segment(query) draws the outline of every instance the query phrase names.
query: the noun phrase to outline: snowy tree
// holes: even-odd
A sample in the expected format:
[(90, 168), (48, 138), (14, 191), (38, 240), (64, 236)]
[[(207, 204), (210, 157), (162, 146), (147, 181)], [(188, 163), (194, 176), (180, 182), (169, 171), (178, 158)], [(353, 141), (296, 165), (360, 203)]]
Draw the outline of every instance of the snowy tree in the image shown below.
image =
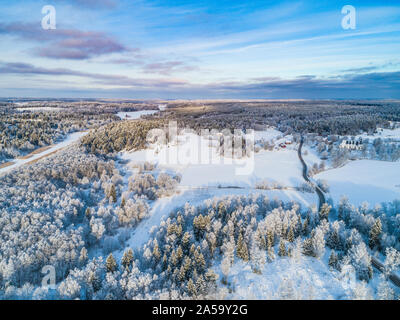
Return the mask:
[(227, 283), (227, 279), (230, 271), (231, 265), (230, 258), (226, 256), (222, 259), (221, 266), (221, 270), (223, 274), (223, 278), (222, 281), (225, 285)]
[(393, 248), (387, 248), (386, 251), (386, 257), (384, 263), (384, 274), (387, 279), (393, 271), (394, 272), (399, 266), (400, 264), (400, 252)]
[(377, 298), (380, 300), (395, 300), (395, 293), (394, 289), (390, 286), (389, 282), (384, 278), (381, 278), (381, 280), (378, 286), (377, 291)]
[(249, 258), (248, 249), (246, 244), (241, 233), (240, 233), (238, 238), (237, 249), (236, 247), (237, 255), (237, 256), (246, 262), (250, 259)]
[(80, 252), (79, 261), (82, 267), (85, 263), (86, 263), (88, 259), (87, 250), (85, 247), (83, 247)]
[(365, 281), (360, 281), (362, 282), (357, 282), (353, 290), (352, 297), (353, 300), (372, 300), (373, 298), (372, 294)]
[(125, 269), (129, 270), (132, 264), (133, 260), (133, 252), (131, 248), (129, 248), (129, 249), (125, 251), (121, 260), (122, 267), (123, 265)]
[(368, 281), (372, 276), (372, 272), (371, 258), (369, 254), (366, 246), (364, 242), (362, 242), (357, 245), (355, 245), (350, 249), (349, 254), (350, 261), (354, 268), (356, 272), (357, 277), (361, 280)]
[(285, 242), (282, 238), (279, 244), (279, 248), (278, 255), (282, 257), (284, 257), (288, 255), (286, 248)]
[(266, 254), (265, 250), (261, 249), (257, 244), (253, 243), (250, 254), (252, 268), (255, 273), (262, 273), (266, 260)]
[(334, 269), (339, 270), (339, 260), (338, 256), (334, 250), (332, 250), (328, 263), (329, 266)]
[(107, 258), (106, 261), (106, 268), (108, 272), (113, 272), (115, 271), (117, 267), (117, 263), (116, 263), (115, 259), (111, 253)]
[(380, 242), (380, 236), (382, 232), (382, 224), (380, 218), (376, 218), (375, 222), (371, 229), (369, 236), (369, 245), (371, 249), (375, 248), (375, 247), (379, 246)]

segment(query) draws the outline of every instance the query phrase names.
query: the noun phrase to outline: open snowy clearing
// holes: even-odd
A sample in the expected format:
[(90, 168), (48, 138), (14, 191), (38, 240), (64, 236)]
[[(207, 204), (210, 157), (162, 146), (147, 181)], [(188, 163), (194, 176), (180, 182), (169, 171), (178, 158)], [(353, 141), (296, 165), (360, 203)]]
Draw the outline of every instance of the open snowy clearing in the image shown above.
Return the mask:
[(283, 133), (279, 131), (274, 128), (270, 127), (265, 130), (261, 131), (255, 131), (255, 139), (256, 141), (261, 140), (270, 141), (274, 139), (275, 140), (282, 137), (283, 135)]
[(285, 149), (270, 151), (266, 151), (262, 150), (253, 156), (240, 158), (231, 158), (220, 156), (215, 148), (203, 139), (196, 135), (192, 134), (186, 134), (178, 138), (178, 143), (165, 145), (157, 145), (145, 150), (133, 152), (126, 152), (121, 154), (122, 159), (127, 160), (133, 163), (149, 162), (157, 164), (160, 169), (165, 169), (172, 170), (182, 175), (181, 186), (195, 187), (214, 186), (219, 186), (254, 187), (256, 183), (266, 179), (270, 182), (279, 183), (288, 187), (296, 187), (302, 184), (304, 181), (302, 177), (302, 166), (298, 158), (297, 151), (294, 147)]
[[(243, 168), (243, 163), (235, 163), (235, 158), (230, 165), (223, 162), (228, 159), (222, 158), (220, 163), (197, 164), (198, 158), (192, 154), (192, 158), (184, 164), (167, 162), (168, 156), (188, 151), (191, 144), (190, 140), (180, 136), (177, 144), (158, 146), (144, 150), (132, 152), (124, 152), (120, 155), (122, 159), (128, 161), (127, 168), (130, 172), (134, 173), (133, 167), (140, 163), (148, 162), (157, 163), (157, 170), (171, 170), (182, 175), (182, 179), (175, 196), (159, 199), (152, 204), (150, 216), (138, 225), (131, 238), (127, 242), (126, 247), (139, 248), (148, 241), (151, 229), (158, 226), (162, 220), (167, 218), (174, 209), (184, 206), (187, 202), (191, 205), (200, 205), (206, 199), (231, 195), (265, 194), (272, 200), (295, 201), (305, 207), (316, 205), (318, 199), (315, 193), (303, 193), (292, 189), (286, 190), (259, 190), (253, 189), (256, 183), (265, 179), (271, 182), (278, 182), (287, 187), (293, 187), (298, 186), (304, 182), (302, 176), (302, 167), (295, 149), (267, 151), (261, 151), (255, 154), (253, 158), (247, 158), (246, 162), (253, 161), (254, 169), (249, 174), (237, 175), (237, 168)], [(214, 147), (207, 143), (202, 145), (200, 152), (209, 152), (211, 159), (215, 160), (218, 156)], [(116, 256), (123, 255), (120, 251)]]
[(38, 159), (42, 157), (50, 154), (68, 146), (77, 141), (89, 132), (76, 132), (69, 135), (61, 142), (54, 145), (42, 152), (33, 154), (30, 157), (26, 156), (22, 158), (14, 159), (12, 160), (12, 164), (0, 169), (0, 174), (2, 174), (10, 171), (23, 165)]
[(303, 158), (306, 163), (308, 168), (310, 169), (315, 163), (319, 165), (322, 161), (318, 155), (317, 151), (315, 149), (308, 146), (303, 145), (302, 151)]
[(400, 199), (400, 162), (390, 162), (371, 160), (359, 160), (350, 162), (341, 168), (333, 169), (320, 173), (315, 176), (316, 179), (323, 179), (327, 181), (330, 187), (330, 195), (337, 203), (344, 194), (349, 198), (351, 204), (358, 205), (365, 201), (372, 205), (383, 202), (392, 201), (396, 199)]
[(394, 130), (388, 129), (379, 128), (378, 130), (377, 128), (377, 133), (373, 135), (369, 135), (366, 133), (357, 136), (357, 137), (372, 139), (380, 138), (387, 139), (391, 138), (392, 139), (400, 139), (400, 128), (392, 129)]

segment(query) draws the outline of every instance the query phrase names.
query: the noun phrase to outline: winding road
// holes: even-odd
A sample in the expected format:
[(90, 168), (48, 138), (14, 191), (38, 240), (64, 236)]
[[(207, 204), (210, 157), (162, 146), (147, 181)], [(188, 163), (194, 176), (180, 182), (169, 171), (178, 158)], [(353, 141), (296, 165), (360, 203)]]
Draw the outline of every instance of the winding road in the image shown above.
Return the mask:
[(304, 138), (302, 136), (301, 139), (298, 151), (298, 155), (301, 162), (303, 166), (303, 170), (302, 175), (303, 173), (303, 178), (309, 183), (310, 183), (316, 192), (319, 198), (319, 210), (321, 210), (323, 204), (326, 203), (325, 195), (324, 194), (318, 185), (317, 185), (309, 179), (307, 166), (302, 156), (302, 147), (304, 142)]
[[(298, 150), (298, 155), (301, 162), (303, 166), (303, 177), (306, 181), (312, 185), (319, 198), (319, 209), (320, 211), (324, 203), (326, 203), (326, 199), (324, 194), (320, 188), (313, 182), (309, 179), (307, 172), (308, 171), (307, 166), (302, 156), (302, 147), (304, 142), (304, 138), (302, 136), (301, 138)], [(373, 267), (374, 267), (379, 271), (383, 273), (384, 271), (384, 267), (383, 263), (379, 261), (379, 260), (372, 256), (371, 257), (371, 263)], [(390, 274), (388, 278), (390, 279), (392, 283), (398, 287), (400, 287), (400, 277), (393, 273), (391, 274)]]

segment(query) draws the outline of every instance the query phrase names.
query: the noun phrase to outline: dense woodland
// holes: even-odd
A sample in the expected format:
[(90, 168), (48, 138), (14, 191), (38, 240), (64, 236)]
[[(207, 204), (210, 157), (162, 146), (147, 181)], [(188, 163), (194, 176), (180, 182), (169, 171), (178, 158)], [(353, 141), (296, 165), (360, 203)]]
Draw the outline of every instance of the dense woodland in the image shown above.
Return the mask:
[(59, 111), (41, 111), (37, 112), (25, 111), (13, 111), (16, 109), (0, 109), (0, 163), (24, 155), (41, 147), (48, 146), (63, 139), (69, 134), (73, 132), (81, 131), (103, 125), (118, 119), (112, 114), (108, 113), (98, 114), (85, 111), (79, 112), (79, 110)]
[(82, 139), (82, 144), (88, 152), (96, 154), (107, 154), (119, 152), (125, 149), (128, 151), (143, 149), (147, 144), (147, 135), (150, 130), (154, 129), (165, 128), (165, 122), (161, 120), (139, 120), (137, 121), (128, 121), (113, 123), (110, 124), (93, 131)]
[(181, 125), (188, 126), (195, 129), (206, 128), (221, 129), (225, 128), (238, 129), (262, 129), (266, 125), (273, 126), (284, 133), (316, 133), (323, 136), (331, 134), (344, 135), (355, 135), (361, 132), (375, 132), (378, 126), (383, 127), (389, 126), (389, 121), (400, 121), (399, 104), (394, 102), (370, 103), (343, 102), (333, 101), (302, 101), (300, 102), (258, 102), (226, 103), (194, 104), (170, 104), (166, 114), (162, 114), (162, 118), (178, 120)]

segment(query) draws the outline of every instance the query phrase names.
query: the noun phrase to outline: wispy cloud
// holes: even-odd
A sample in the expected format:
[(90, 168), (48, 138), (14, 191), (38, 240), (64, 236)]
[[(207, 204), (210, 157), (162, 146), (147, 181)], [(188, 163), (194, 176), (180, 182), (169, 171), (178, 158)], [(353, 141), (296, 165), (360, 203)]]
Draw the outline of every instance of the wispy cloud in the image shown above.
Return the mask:
[(95, 83), (113, 86), (132, 87), (149, 87), (147, 86), (156, 87), (181, 86), (188, 84), (185, 81), (177, 79), (153, 79), (135, 78), (119, 75), (113, 75), (78, 71), (65, 68), (48, 68), (38, 67), (31, 64), (23, 63), (0, 62), (0, 74), (12, 74), (35, 75), (62, 76), (74, 76), (86, 78), (93, 80)]
[(61, 3), (70, 3), (77, 6), (91, 8), (91, 9), (96, 8), (106, 8), (110, 9), (111, 8), (115, 8), (118, 4), (119, 0), (55, 0), (56, 3), (60, 2)]
[[(157, 89), (157, 97), (168, 97), (172, 94), (176, 94), (176, 99), (185, 90), (184, 95), (190, 95), (198, 97), (203, 94), (208, 97), (223, 98), (310, 98), (314, 99), (323, 98), (381, 98), (385, 97), (400, 98), (400, 71), (360, 74), (349, 74), (341, 76), (322, 78), (311, 75), (305, 75), (292, 79), (283, 79), (278, 77), (254, 79), (250, 82), (221, 82), (205, 84), (197, 84), (178, 79), (153, 79), (133, 78), (124, 76), (84, 72), (63, 68), (44, 68), (36, 67), (30, 64), (18, 63), (9, 63), (1, 62), (0, 67), (0, 73), (7, 74), (41, 75), (60, 76), (76, 76), (90, 79), (95, 83), (108, 86), (110, 90), (116, 87), (125, 88), (131, 90), (141, 90), (141, 93), (153, 93)], [(373, 93), (368, 89), (374, 88)]]
[(75, 29), (66, 29), (58, 28), (54, 30), (43, 30), (38, 23), (12, 23), (10, 24), (0, 24), (0, 33), (15, 36), (28, 41), (32, 41), (47, 44), (44, 46), (42, 45), (34, 50), (34, 54), (44, 57), (56, 59), (76, 59), (80, 60), (87, 59), (105, 54), (126, 52), (129, 49), (123, 45), (113, 37), (102, 32), (86, 31)]

